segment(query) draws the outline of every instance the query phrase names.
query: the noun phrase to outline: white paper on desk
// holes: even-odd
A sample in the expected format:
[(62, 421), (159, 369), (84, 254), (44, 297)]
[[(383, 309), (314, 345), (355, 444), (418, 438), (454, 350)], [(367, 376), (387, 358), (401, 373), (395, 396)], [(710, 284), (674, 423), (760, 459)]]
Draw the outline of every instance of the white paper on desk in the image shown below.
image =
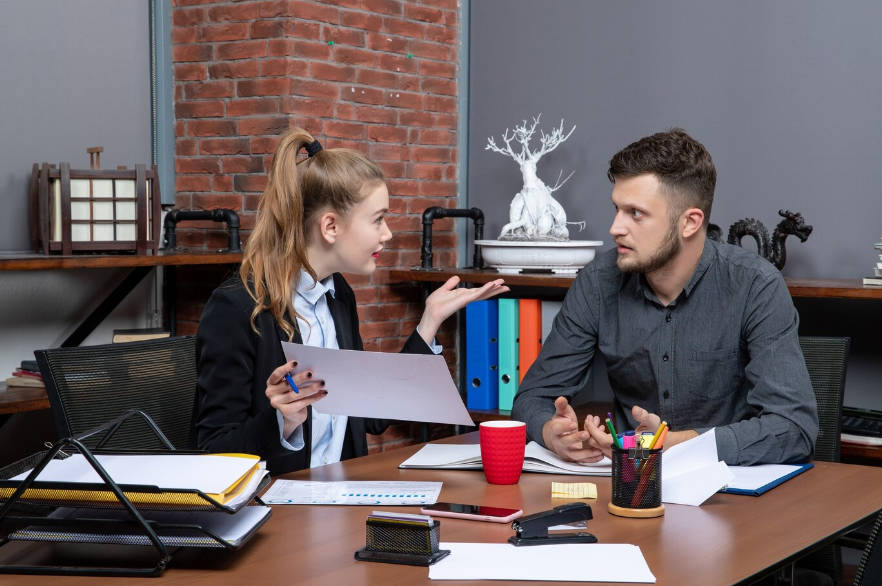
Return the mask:
[(450, 550), (450, 554), (429, 567), (429, 578), (435, 580), (501, 580), (655, 583), (656, 579), (651, 572), (638, 546), (625, 544), (559, 544), (551, 546), (515, 547), (509, 544), (463, 543), (442, 543), (439, 548)]
[(734, 479), (734, 475), (724, 463), (718, 459), (715, 435), (716, 430), (712, 429), (697, 437), (672, 447), (663, 453), (662, 478), (662, 502), (698, 506)]
[[(208, 494), (224, 493), (259, 463), (257, 459), (207, 454), (197, 455), (95, 455), (97, 460), (115, 482), (119, 484), (146, 485), (169, 489), (197, 489)], [(104, 483), (83, 455), (75, 454), (63, 460), (52, 459), (40, 473), (36, 480), (43, 481), (82, 483)], [(24, 480), (30, 471), (17, 475), (11, 480)]]
[[(479, 444), (450, 444), (428, 443), (412, 456), (400, 464), (398, 468), (409, 468), (479, 470), (483, 469)], [(611, 476), (611, 461), (606, 458), (596, 463), (587, 464), (563, 461), (560, 457), (535, 442), (529, 442), (525, 448), (525, 458), (522, 470), (526, 472), (602, 476)]]
[(418, 505), (433, 504), (437, 501), (442, 486), (442, 482), (372, 481), (347, 481), (333, 482), (276, 480), (270, 488), (261, 498), (267, 504), (371, 505)]
[(329, 394), (312, 407), (322, 413), (352, 416), (474, 426), (452, 379), (445, 358), (440, 355), (421, 355), (332, 349), (282, 342), (283, 350), (287, 360), (297, 360), (298, 370), (313, 369), (317, 380), (324, 380)]

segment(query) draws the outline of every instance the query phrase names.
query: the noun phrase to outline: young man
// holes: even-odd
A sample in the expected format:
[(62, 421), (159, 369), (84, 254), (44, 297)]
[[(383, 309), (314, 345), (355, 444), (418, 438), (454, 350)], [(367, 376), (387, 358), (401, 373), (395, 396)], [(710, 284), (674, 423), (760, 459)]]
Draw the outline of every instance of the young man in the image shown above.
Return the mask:
[(587, 417), (582, 431), (568, 400), (584, 385), (596, 351), (604, 357), (614, 395), (619, 428), (655, 431), (662, 419), (670, 425), (665, 446), (673, 446), (715, 426), (719, 458), (732, 465), (810, 461), (818, 431), (817, 406), (797, 337), (798, 316), (780, 272), (769, 261), (739, 247), (706, 239), (716, 179), (714, 163), (704, 147), (679, 128), (634, 142), (611, 158), (609, 172), (616, 215), (610, 230), (617, 247), (594, 260), (576, 278), (538, 358), (525, 377), (514, 402), (512, 417), (527, 422), (528, 436), (568, 460), (591, 462), (601, 459), (613, 441), (596, 415)]

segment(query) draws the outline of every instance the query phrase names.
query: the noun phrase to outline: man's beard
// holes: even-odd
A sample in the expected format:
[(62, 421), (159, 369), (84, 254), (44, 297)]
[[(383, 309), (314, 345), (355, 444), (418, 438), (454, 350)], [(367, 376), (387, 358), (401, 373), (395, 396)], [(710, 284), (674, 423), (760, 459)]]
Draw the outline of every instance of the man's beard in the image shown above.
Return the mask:
[(656, 271), (662, 268), (670, 262), (681, 250), (681, 243), (677, 235), (677, 224), (672, 224), (665, 236), (657, 251), (645, 262), (630, 263), (620, 256), (617, 260), (617, 266), (622, 272), (648, 274)]

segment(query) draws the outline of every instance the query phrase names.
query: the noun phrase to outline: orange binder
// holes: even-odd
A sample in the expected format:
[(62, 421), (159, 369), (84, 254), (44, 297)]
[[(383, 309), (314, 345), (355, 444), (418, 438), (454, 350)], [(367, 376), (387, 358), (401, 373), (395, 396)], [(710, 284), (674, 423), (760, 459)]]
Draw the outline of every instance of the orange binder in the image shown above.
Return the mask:
[(541, 316), (541, 301), (534, 299), (519, 299), (519, 382), (523, 381), (524, 376), (538, 355), (541, 348), (542, 323)]

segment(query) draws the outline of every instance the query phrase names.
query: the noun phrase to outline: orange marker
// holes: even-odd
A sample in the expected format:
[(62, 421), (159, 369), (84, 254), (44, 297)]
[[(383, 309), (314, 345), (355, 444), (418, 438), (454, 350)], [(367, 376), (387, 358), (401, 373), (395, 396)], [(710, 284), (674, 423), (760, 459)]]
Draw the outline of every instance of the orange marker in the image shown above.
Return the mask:
[(669, 428), (666, 426), (659, 437), (657, 442), (656, 443), (656, 449), (660, 449), (663, 448), (664, 442)]

